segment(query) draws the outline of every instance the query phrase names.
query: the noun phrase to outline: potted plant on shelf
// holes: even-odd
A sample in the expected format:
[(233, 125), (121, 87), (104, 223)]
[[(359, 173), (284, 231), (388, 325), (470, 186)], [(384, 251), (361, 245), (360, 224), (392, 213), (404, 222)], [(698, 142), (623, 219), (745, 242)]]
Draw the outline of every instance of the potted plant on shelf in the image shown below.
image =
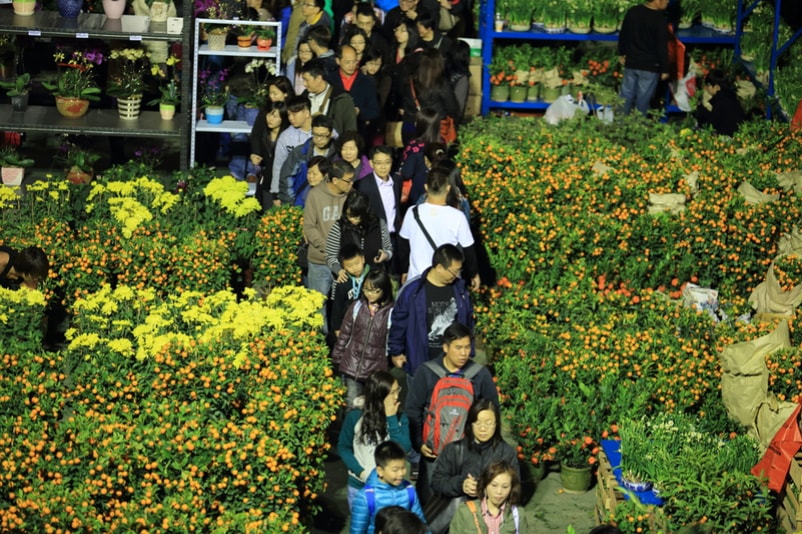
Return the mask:
[(531, 52), (532, 46), (528, 44), (520, 44), (511, 47), (509, 63), (510, 68), (513, 72), (510, 91), (510, 100), (514, 102), (523, 102), (527, 99), (528, 85), (530, 74)]
[(6, 95), (10, 97), (13, 111), (25, 111), (28, 105), (29, 93), (31, 86), (31, 78), (29, 73), (24, 73), (16, 77), (15, 81), (0, 81), (0, 87), (7, 89)]
[(273, 27), (267, 26), (259, 27), (256, 31), (256, 38), (257, 48), (260, 50), (269, 50), (276, 36), (276, 33)]
[(490, 100), (497, 102), (505, 102), (509, 99), (510, 89), (510, 85), (513, 80), (513, 72), (510, 63), (512, 52), (512, 46), (500, 46), (495, 48), (493, 58), (488, 68), (490, 77), (491, 91)]
[[(151, 68), (151, 74), (160, 79), (160, 84), (159, 89), (162, 96), (149, 102), (148, 105), (159, 105), (159, 111), (162, 119), (166, 120), (170, 120), (175, 116), (176, 108), (180, 103), (181, 99), (180, 83), (176, 75), (175, 71), (180, 60), (177, 56), (170, 54), (163, 64), (153, 64)], [(163, 82), (167, 80), (166, 84)]]
[[(204, 18), (218, 20), (230, 20), (232, 17), (228, 11), (227, 7), (221, 4), (221, 0), (194, 0), (193, 10), (196, 18)], [(230, 27), (224, 24), (205, 24), (200, 28), (205, 35), (209, 49), (216, 50), (221, 50), (225, 48), (226, 40)]]
[(254, 58), (246, 64), (244, 69), (246, 74), (251, 74), (251, 79), (246, 90), (247, 94), (237, 99), (239, 103), (244, 105), (244, 119), (248, 124), (252, 126), (260, 109), (264, 106), (268, 99), (267, 86), (267, 81), (276, 74), (275, 63), (267, 59)]
[(566, 22), (567, 28), (571, 33), (580, 34), (588, 34), (591, 30), (591, 22), (593, 15), (593, 8), (591, 0), (564, 0), (567, 8), (566, 15)]
[(142, 75), (147, 61), (147, 53), (142, 48), (124, 48), (111, 50), (110, 58), (119, 69), (112, 75), (109, 85), (108, 94), (117, 97), (119, 117), (123, 119), (136, 119), (140, 113), (142, 96), (145, 86)]
[(623, 19), (625, 12), (629, 5), (622, 0), (594, 0), (592, 5), (593, 7), (593, 30), (599, 33), (606, 34), (613, 33), (617, 31)]
[(198, 89), (201, 96), (201, 104), (205, 111), (206, 119), (209, 124), (219, 124), (222, 122), (225, 106), (229, 99), (230, 93), (229, 86), (225, 83), (229, 74), (229, 69), (224, 69), (214, 72), (207, 68), (199, 74), (199, 79)]
[(24, 174), (24, 168), (32, 166), (35, 163), (33, 159), (22, 157), (16, 147), (12, 145), (6, 145), (0, 148), (0, 173), (2, 177), (2, 183), (9, 186), (17, 186), (21, 185)]
[(87, 51), (73, 50), (69, 55), (62, 49), (58, 49), (54, 55), (58, 71), (56, 80), (42, 83), (45, 88), (54, 93), (58, 111), (67, 118), (80, 118), (87, 112), (90, 101), (99, 101), (101, 92), (94, 81), (93, 70), (95, 66), (102, 64), (104, 56), (100, 50), (91, 50)]
[(100, 156), (81, 146), (78, 142), (72, 141), (67, 138), (60, 148), (59, 152), (55, 158), (56, 162), (62, 165), (65, 170), (67, 179), (74, 184), (85, 184), (90, 182), (94, 174), (93, 164), (100, 158)]
[(532, 2), (528, 0), (507, 0), (506, 4), (507, 14), (507, 18), (509, 22), (509, 28), (513, 31), (528, 31), (531, 29), (533, 8)]
[(253, 26), (249, 25), (239, 25), (232, 28), (232, 32), (237, 38), (237, 43), (240, 48), (250, 48), (256, 38)]
[(566, 27), (567, 5), (561, 0), (546, 0), (540, 4), (540, 18), (545, 30), (550, 33), (561, 33), (565, 31)]

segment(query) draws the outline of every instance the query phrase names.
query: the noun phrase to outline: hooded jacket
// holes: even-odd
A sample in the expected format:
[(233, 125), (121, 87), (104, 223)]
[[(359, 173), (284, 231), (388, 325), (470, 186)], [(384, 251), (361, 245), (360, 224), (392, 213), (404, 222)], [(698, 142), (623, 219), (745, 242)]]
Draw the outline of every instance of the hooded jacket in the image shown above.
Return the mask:
[(406, 485), (392, 486), (380, 480), (375, 469), (368, 476), (366, 486), (373, 488), (375, 504), (374, 513), (370, 514), (365, 487), (360, 491), (352, 503), (350, 534), (374, 534), (375, 528), (375, 512), (384, 507), (397, 505), (416, 514), (425, 524), (426, 522), (419, 499), (413, 488), (413, 499), (411, 504), (409, 493)]

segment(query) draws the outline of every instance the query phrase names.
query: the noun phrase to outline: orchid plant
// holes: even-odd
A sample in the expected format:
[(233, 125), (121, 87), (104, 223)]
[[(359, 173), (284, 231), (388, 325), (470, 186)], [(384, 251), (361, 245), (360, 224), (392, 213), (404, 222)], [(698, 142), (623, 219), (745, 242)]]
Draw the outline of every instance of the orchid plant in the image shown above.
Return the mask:
[(102, 64), (105, 58), (103, 52), (97, 49), (85, 51), (75, 50), (68, 54), (64, 49), (58, 49), (53, 56), (58, 68), (58, 74), (54, 81), (42, 82), (43, 86), (57, 96), (84, 99), (94, 101), (99, 101), (101, 92), (94, 79), (93, 72), (94, 67)]
[(120, 66), (120, 71), (113, 75), (109, 86), (108, 93), (115, 96), (126, 98), (132, 97), (133, 95), (142, 94), (145, 88), (145, 84), (142, 75), (145, 65), (148, 61), (148, 55), (146, 51), (140, 48), (124, 48), (111, 50), (110, 59), (116, 61)]
[(228, 85), (225, 84), (230, 72), (228, 68), (213, 72), (208, 68), (199, 73), (199, 92), (202, 96), (201, 99), (203, 107), (216, 106), (223, 106), (228, 102), (230, 91)]

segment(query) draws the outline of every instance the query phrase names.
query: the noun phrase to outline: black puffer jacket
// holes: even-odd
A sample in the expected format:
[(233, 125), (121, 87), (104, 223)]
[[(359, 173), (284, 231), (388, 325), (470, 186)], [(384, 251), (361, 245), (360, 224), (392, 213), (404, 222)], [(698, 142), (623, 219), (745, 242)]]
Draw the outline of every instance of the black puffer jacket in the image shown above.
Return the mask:
[(340, 333), (332, 353), (333, 362), (339, 364), (340, 373), (359, 381), (364, 381), (376, 371), (388, 369), (387, 345), (387, 336), (389, 328), (389, 320), (392, 309), (392, 303), (383, 304), (372, 317), (370, 313), (367, 300), (363, 297), (351, 304), (346, 312), (342, 322)]

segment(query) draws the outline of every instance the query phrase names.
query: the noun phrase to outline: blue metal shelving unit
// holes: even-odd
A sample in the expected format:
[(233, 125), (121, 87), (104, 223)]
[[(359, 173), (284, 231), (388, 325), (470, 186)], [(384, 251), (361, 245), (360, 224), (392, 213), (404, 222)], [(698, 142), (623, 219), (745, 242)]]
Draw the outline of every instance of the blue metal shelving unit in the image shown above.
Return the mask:
[[(494, 24), (496, 0), (483, 0), (480, 6), (479, 29), (479, 36), (482, 40), (482, 89), (481, 114), (485, 115), (492, 109), (519, 110), (542, 110), (547, 108), (549, 103), (538, 101), (518, 103), (510, 102), (495, 102), (490, 100), (489, 66), (492, 60), (495, 41), (512, 40), (526, 40), (548, 42), (585, 41), (602, 41), (615, 42), (618, 38), (618, 33), (604, 34), (593, 31), (587, 34), (561, 33), (555, 34), (534, 28), (527, 32), (511, 31), (495, 31)], [(741, 5), (743, 0), (739, 0), (735, 34), (723, 34), (708, 28), (696, 26), (688, 30), (678, 30), (677, 35), (684, 44), (707, 44), (737, 47), (737, 43), (742, 24), (743, 17)], [(677, 109), (668, 106), (666, 110), (670, 112)]]

